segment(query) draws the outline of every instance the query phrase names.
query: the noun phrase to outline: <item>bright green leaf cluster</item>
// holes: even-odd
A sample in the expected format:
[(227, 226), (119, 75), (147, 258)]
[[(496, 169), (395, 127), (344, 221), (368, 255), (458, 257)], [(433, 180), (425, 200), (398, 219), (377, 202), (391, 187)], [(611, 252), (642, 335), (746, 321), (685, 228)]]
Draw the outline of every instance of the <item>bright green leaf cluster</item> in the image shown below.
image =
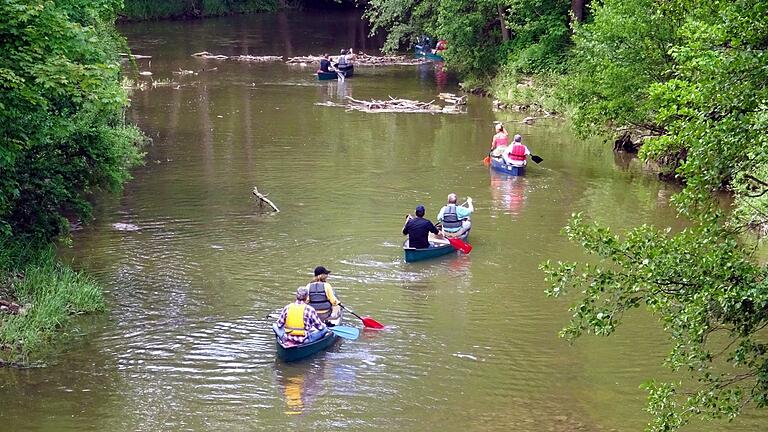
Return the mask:
[(68, 231), (65, 216), (87, 217), (90, 209), (87, 196), (99, 188), (115, 189), (130, 177), (128, 169), (140, 162), (139, 146), (142, 140), (141, 132), (125, 123), (124, 114), (127, 98), (119, 83), (120, 71), (116, 48), (123, 45), (113, 28), (115, 11), (121, 7), (120, 0), (75, 0), (39, 2), (10, 0), (0, 3), (0, 39), (5, 41), (0, 52), (0, 130), (2, 134), (0, 159), (0, 239), (28, 237), (52, 239)]

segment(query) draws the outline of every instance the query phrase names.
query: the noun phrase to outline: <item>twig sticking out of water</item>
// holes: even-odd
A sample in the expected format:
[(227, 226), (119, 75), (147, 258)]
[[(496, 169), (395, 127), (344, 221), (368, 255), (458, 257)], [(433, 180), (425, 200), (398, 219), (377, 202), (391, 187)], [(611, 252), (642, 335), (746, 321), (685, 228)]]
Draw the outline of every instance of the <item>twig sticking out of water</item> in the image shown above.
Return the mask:
[(265, 203), (272, 207), (273, 208), (275, 212), (280, 212), (280, 211), (273, 202), (266, 197), (268, 195), (262, 194), (258, 191), (258, 189), (255, 185), (252, 192), (257, 198), (260, 206), (264, 204)]

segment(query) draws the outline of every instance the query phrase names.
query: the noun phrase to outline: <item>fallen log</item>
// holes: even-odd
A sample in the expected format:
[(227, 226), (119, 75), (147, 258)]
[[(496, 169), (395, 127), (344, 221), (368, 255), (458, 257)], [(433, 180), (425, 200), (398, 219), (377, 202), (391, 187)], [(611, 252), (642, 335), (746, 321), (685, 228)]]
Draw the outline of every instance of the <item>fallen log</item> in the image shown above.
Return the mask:
[(119, 53), (120, 56), (125, 57), (131, 57), (135, 59), (151, 59), (152, 57), (153, 56), (135, 54), (127, 53)]
[(260, 206), (261, 206), (265, 203), (269, 205), (276, 212), (280, 212), (280, 211), (272, 201), (267, 198), (267, 194), (261, 194), (256, 186), (254, 186), (253, 191), (252, 190), (253, 195), (257, 197)]

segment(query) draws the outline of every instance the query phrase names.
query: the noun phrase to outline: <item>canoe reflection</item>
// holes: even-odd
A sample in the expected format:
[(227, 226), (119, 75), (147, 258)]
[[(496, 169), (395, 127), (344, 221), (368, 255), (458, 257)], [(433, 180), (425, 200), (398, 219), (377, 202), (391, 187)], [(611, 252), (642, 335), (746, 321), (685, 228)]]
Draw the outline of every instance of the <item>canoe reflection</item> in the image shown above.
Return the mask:
[[(355, 369), (339, 361), (339, 358), (331, 359), (319, 357), (310, 360), (289, 364), (276, 362), (274, 368), (278, 388), (286, 404), (285, 414), (292, 415), (301, 415), (310, 411), (313, 405), (321, 398), (341, 394), (354, 394), (355, 380)], [(333, 347), (327, 352), (337, 352), (337, 347)]]
[(299, 415), (304, 413), (324, 390), (324, 376), (325, 360), (313, 361), (311, 365), (304, 362), (295, 365), (277, 364), (275, 370), (278, 386), (286, 402), (286, 409), (285, 413), (291, 415)]
[(506, 214), (510, 214), (516, 216), (520, 214), (525, 204), (527, 197), (528, 179), (524, 176), (508, 176), (508, 175), (491, 171), (490, 184), (493, 203), (493, 209), (502, 211)]

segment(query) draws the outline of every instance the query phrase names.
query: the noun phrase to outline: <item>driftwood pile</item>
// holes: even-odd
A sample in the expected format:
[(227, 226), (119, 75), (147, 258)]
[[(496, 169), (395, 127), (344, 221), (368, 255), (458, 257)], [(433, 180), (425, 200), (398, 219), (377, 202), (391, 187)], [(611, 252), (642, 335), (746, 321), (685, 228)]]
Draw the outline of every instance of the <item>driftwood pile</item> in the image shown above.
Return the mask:
[[(375, 56), (359, 53), (360, 54), (348, 55), (347, 59), (356, 66), (379, 66), (402, 65), (415, 65), (429, 62), (422, 58), (411, 58), (401, 55), (395, 55)], [(197, 57), (205, 59), (222, 60), (231, 60), (245, 62), (274, 62), (283, 61), (283, 57), (270, 55), (264, 56), (241, 55), (235, 56), (219, 55), (204, 51), (192, 54), (193, 57)], [(323, 57), (310, 55), (306, 56), (291, 57), (284, 61), (288, 64), (318, 64)], [(338, 56), (331, 56), (329, 59), (333, 62), (338, 61)]]
[[(346, 57), (350, 62), (356, 66), (379, 66), (402, 65), (415, 65), (429, 62), (424, 59), (410, 58), (401, 55), (375, 56), (360, 53)], [(286, 63), (290, 64), (318, 64), (322, 58), (321, 56), (309, 56), (289, 57)], [(329, 59), (333, 62), (337, 61), (338, 57), (332, 55)]]
[(260, 56), (242, 55), (234, 56), (218, 55), (212, 54), (206, 51), (195, 53), (191, 56), (207, 59), (222, 60), (231, 60), (245, 62), (274, 62), (283, 60), (283, 56)]
[(363, 101), (347, 96), (348, 102), (346, 106), (348, 111), (353, 110), (370, 113), (427, 113), (436, 114), (440, 113), (451, 114), (458, 114), (466, 112), (461, 105), (456, 104), (452, 104), (444, 106), (436, 105), (434, 100), (426, 102), (404, 99), (397, 99), (390, 96), (388, 100), (379, 100)]
[(467, 101), (467, 95), (458, 96), (452, 93), (438, 93), (438, 97), (444, 101), (456, 105), (466, 105)]

